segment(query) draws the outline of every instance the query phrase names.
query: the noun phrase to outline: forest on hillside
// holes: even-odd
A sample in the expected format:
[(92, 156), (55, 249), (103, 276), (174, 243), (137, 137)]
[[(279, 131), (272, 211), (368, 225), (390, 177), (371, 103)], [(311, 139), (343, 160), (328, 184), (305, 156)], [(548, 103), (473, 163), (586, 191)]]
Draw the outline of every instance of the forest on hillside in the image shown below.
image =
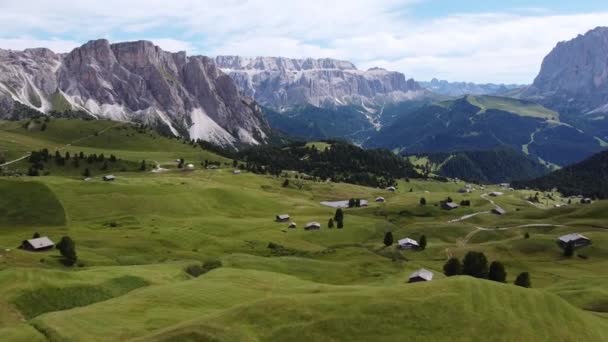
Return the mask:
[(403, 178), (417, 178), (422, 177), (413, 167), (409, 161), (386, 150), (366, 150), (344, 142), (334, 141), (326, 141), (327, 147), (319, 149), (314, 145), (298, 142), (292, 143), (286, 146), (259, 146), (244, 150), (238, 153), (237, 158), (246, 162), (246, 168), (253, 172), (260, 173), (281, 174), (283, 170), (293, 170), (304, 173), (312, 177), (322, 180), (330, 179), (335, 182), (343, 182), (375, 187), (387, 187), (396, 183), (396, 179)]
[(604, 151), (593, 156), (579, 163), (568, 166), (544, 176), (527, 181), (514, 182), (513, 187), (522, 188), (528, 187), (547, 191), (556, 187), (563, 195), (572, 196), (581, 195), (598, 199), (603, 199), (608, 198), (608, 151)]

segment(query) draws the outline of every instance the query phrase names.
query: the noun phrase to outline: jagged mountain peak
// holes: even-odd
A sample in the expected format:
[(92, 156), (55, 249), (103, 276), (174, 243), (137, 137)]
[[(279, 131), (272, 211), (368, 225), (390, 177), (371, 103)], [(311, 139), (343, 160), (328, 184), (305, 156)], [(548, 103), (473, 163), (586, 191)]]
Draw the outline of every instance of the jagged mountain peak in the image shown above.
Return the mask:
[(16, 101), (43, 112), (70, 110), (81, 110), (93, 116), (121, 120), (142, 122), (162, 126), (174, 134), (196, 139), (203, 139), (226, 145), (239, 143), (256, 144), (264, 141), (269, 128), (258, 106), (244, 98), (230, 78), (216, 67), (213, 59), (203, 56), (186, 56), (185, 52), (172, 53), (163, 50), (149, 41), (110, 43), (106, 38), (90, 41), (66, 54), (58, 55), (47, 49), (31, 49), (23, 51), (12, 51), (0, 50), (0, 117), (10, 116)]
[(564, 112), (576, 114), (582, 114), (594, 112), (608, 112), (608, 54), (608, 27), (598, 27), (582, 35), (579, 35), (571, 40), (559, 42), (543, 60), (540, 71), (533, 83), (522, 96), (539, 100), (546, 105)]
[(236, 83), (241, 93), (254, 98), (263, 105), (276, 109), (281, 109), (300, 106), (311, 105), (318, 107), (331, 107), (354, 104), (359, 105), (375, 105), (415, 98), (423, 95), (425, 91), (412, 79), (407, 79), (402, 73), (376, 68), (361, 71), (351, 62), (329, 58), (315, 59), (311, 58), (299, 59), (280, 57), (259, 57), (217, 56), (214, 61), (222, 70), (230, 75)]

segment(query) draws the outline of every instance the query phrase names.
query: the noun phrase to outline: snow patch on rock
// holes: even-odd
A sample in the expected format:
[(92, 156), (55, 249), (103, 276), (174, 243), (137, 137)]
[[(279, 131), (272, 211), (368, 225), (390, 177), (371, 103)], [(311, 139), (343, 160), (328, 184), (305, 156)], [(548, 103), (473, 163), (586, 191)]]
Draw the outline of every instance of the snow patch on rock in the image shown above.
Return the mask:
[(222, 145), (233, 145), (235, 141), (234, 137), (213, 120), (200, 108), (195, 108), (190, 114), (192, 122), (192, 126), (190, 126), (189, 131), (190, 138), (195, 140), (198, 139), (209, 141)]

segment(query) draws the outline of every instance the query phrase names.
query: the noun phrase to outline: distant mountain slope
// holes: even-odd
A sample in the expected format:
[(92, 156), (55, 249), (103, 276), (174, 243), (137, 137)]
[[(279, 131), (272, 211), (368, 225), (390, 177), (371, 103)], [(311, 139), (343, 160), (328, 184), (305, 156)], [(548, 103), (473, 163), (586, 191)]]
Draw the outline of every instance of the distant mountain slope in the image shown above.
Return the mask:
[(586, 134), (569, 125), (562, 123), (557, 113), (531, 102), (491, 96), (468, 96), (455, 100), (432, 104), (401, 116), (391, 125), (382, 129), (367, 142), (365, 146), (395, 149), (408, 154), (464, 151), (471, 150), (486, 150), (501, 146), (507, 146), (525, 153), (541, 161), (559, 165), (565, 165), (579, 161), (586, 157), (602, 150), (600, 143), (592, 136)]
[(593, 156), (581, 162), (553, 172), (549, 174), (529, 181), (515, 182), (514, 185), (521, 188), (528, 187), (544, 190), (549, 190), (553, 188), (557, 188), (562, 193), (566, 195), (581, 195), (599, 198), (608, 198), (608, 151), (604, 151)]
[(518, 95), (538, 102), (563, 114), (564, 121), (573, 124), (582, 129), (605, 140), (608, 139), (608, 59), (608, 27), (599, 27), (569, 41), (559, 43), (544, 59), (539, 73), (532, 85)]
[(477, 95), (498, 95), (522, 87), (522, 85), (510, 84), (494, 84), (490, 83), (486, 84), (479, 84), (468, 82), (449, 82), (445, 80), (439, 80), (435, 78), (428, 82), (418, 81), (418, 82), (422, 87), (438, 94), (450, 96)]
[(322, 108), (309, 105), (307, 106), (297, 107), (284, 111), (280, 112), (269, 109), (265, 109), (270, 125), (275, 129), (295, 137), (311, 140), (315, 140), (331, 138), (346, 138), (357, 142), (375, 131), (374, 120), (375, 113), (371, 113), (360, 107), (356, 106), (343, 106), (335, 108)]
[(420, 99), (386, 104), (379, 106), (367, 106), (349, 105), (333, 107), (317, 107), (310, 105), (293, 107), (279, 111), (268, 108), (264, 110), (273, 129), (295, 137), (311, 140), (338, 138), (348, 140), (361, 145), (383, 127), (390, 125), (400, 117), (429, 103), (432, 99), (424, 97)]
[(208, 140), (222, 145), (245, 144), (257, 144), (265, 141), (268, 126), (256, 103), (240, 95), (233, 81), (218, 69), (212, 59), (202, 56), (186, 56), (185, 52), (173, 53), (164, 51), (150, 42), (142, 41), (111, 44), (105, 39), (89, 42), (67, 54), (56, 54), (47, 49), (30, 49), (23, 51), (0, 50), (0, 118), (13, 118), (19, 103), (42, 112), (80, 110), (94, 117), (125, 121), (133, 121), (164, 127), (174, 134), (194, 139)]
[(417, 98), (424, 95), (425, 91), (412, 79), (408, 79), (401, 73), (378, 68), (373, 68), (365, 71), (357, 69), (355, 65), (350, 62), (332, 59), (293, 59), (281, 57), (255, 57), (251, 58), (236, 56), (216, 56), (215, 61), (216, 65), (233, 78), (242, 94), (253, 98), (262, 105), (277, 110), (301, 106), (332, 107), (350, 105), (369, 106)]
[(510, 148), (498, 148), (493, 150), (481, 151), (468, 151), (452, 153), (442, 153), (432, 154), (425, 156), (429, 163), (428, 167), (435, 173), (442, 176), (453, 178), (459, 178), (468, 181), (472, 181), (493, 184), (518, 180), (535, 178), (543, 175), (549, 172), (548, 168), (537, 161), (527, 156), (520, 151), (519, 152)]

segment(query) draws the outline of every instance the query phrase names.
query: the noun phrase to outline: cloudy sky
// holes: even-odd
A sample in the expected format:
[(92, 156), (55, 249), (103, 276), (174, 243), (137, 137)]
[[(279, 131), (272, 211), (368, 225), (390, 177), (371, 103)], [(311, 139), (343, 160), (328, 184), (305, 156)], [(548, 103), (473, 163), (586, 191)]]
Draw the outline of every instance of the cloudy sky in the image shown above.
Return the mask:
[(44, 46), (64, 53), (91, 39), (104, 38), (114, 42), (129, 40), (147, 39), (170, 51), (184, 50), (191, 54), (217, 55), (234, 54), (249, 56), (328, 57), (354, 61), (360, 69), (377, 66), (400, 71), (419, 80), (428, 80), (434, 77), (455, 81), (530, 83), (538, 71), (543, 58), (558, 41), (568, 40), (597, 26), (608, 25), (608, 1), (582, 0), (575, 1), (547, 0), (474, 1), (468, 0), (224, 0), (108, 0), (98, 1), (76, 0), (0, 0), (0, 48), (19, 49)]

